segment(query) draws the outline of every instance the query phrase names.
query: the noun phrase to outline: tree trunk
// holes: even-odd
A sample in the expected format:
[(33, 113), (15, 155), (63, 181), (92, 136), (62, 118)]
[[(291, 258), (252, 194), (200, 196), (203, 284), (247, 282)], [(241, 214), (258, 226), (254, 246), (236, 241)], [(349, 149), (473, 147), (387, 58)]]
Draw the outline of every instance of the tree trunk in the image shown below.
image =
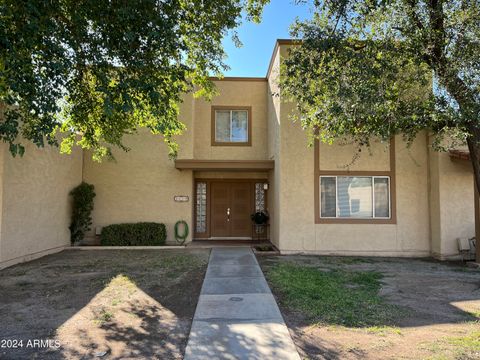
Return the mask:
[[(475, 204), (474, 208), (475, 214), (475, 237), (476, 239), (480, 239), (480, 198), (478, 189), (475, 181), (474, 186), (474, 198)], [(480, 263), (479, 258), (480, 260), (480, 240), (475, 244), (477, 244), (476, 249), (476, 263)]]
[[(471, 135), (467, 140), (467, 142), (470, 154), (470, 158), (472, 163), (474, 175), (475, 184), (476, 192), (480, 193), (480, 134), (480, 128), (474, 125), (469, 127), (469, 131)], [(479, 234), (476, 234), (476, 262), (480, 264), (480, 241)], [(475, 216), (475, 228), (479, 230), (478, 220), (479, 222), (478, 213)], [(479, 204), (475, 204), (476, 210), (479, 206)], [(475, 197), (475, 201), (479, 201), (476, 195)]]

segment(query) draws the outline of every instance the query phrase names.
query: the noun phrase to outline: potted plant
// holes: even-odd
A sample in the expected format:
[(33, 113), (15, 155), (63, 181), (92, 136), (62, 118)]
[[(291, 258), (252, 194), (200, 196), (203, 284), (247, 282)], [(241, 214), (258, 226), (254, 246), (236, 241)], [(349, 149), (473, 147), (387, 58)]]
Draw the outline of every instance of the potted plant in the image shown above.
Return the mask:
[(266, 225), (269, 219), (269, 215), (268, 212), (264, 211), (258, 211), (251, 215), (251, 220), (253, 221), (254, 225), (254, 230), (256, 235), (264, 234), (266, 229)]
[(258, 211), (251, 215), (251, 220), (257, 225), (263, 225), (267, 223), (269, 219), (269, 215), (267, 211), (261, 210), (263, 211)]

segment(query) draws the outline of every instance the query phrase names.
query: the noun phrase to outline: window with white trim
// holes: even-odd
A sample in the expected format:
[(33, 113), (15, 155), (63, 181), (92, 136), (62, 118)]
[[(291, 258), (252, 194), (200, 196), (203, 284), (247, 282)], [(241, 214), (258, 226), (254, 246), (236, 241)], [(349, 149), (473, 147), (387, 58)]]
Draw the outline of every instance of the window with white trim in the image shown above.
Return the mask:
[(215, 142), (220, 143), (246, 143), (249, 141), (248, 136), (248, 128), (249, 124), (248, 115), (249, 117), (248, 110), (215, 110)]
[(344, 218), (367, 219), (391, 219), (390, 177), (386, 176), (320, 176), (320, 218)]

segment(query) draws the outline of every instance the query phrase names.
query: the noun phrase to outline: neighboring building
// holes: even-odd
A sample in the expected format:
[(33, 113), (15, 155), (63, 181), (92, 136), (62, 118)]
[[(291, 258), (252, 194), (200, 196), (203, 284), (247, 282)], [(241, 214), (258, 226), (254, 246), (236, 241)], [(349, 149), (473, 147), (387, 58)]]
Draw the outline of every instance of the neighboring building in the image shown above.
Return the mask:
[[(456, 238), (471, 237), (475, 234), (473, 177), (470, 163), (456, 156), (431, 150), (429, 137), (425, 134), (418, 136), (409, 149), (398, 136), (389, 143), (373, 143), (369, 154), (365, 153), (352, 162), (355, 152), (354, 146), (346, 143), (308, 147), (306, 133), (288, 118), (294, 106), (271, 94), (277, 93), (281, 58), (285, 56), (290, 42), (278, 40), (266, 78), (228, 78), (214, 80), (220, 94), (210, 102), (185, 95), (179, 118), (188, 128), (178, 139), (180, 150), (176, 161), (169, 161), (166, 148), (161, 137), (142, 132), (124, 139), (130, 152), (114, 151), (116, 162), (95, 163), (88, 152), (67, 157), (56, 154), (54, 150), (36, 150), (29, 148), (24, 159), (11, 159), (8, 155), (0, 153), (0, 178), (3, 182), (3, 199), (0, 191), (0, 265), (29, 254), (68, 244), (68, 191), (82, 180), (95, 185), (96, 193), (93, 226), (89, 239), (94, 242), (102, 227), (113, 223), (147, 221), (164, 222), (168, 229), (168, 242), (173, 243), (173, 224), (179, 220), (186, 220), (192, 231), (189, 239), (251, 239), (253, 229), (250, 215), (257, 210), (268, 210), (270, 217), (270, 240), (284, 253), (301, 252), (317, 254), (454, 257), (458, 255)], [(188, 196), (188, 201), (175, 201), (176, 196)]]

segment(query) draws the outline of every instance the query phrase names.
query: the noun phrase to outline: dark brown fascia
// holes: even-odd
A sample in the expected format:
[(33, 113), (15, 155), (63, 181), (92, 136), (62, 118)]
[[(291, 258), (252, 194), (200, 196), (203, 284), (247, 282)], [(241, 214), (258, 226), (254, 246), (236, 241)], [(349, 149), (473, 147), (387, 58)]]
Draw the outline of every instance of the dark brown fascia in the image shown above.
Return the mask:
[(209, 80), (214, 81), (249, 81), (253, 82), (257, 81), (259, 82), (263, 82), (267, 81), (267, 78), (265, 77), (209, 77)]
[(274, 160), (208, 160), (186, 159), (177, 159), (175, 162), (175, 168), (181, 170), (211, 171), (247, 171), (270, 170), (274, 169)]

